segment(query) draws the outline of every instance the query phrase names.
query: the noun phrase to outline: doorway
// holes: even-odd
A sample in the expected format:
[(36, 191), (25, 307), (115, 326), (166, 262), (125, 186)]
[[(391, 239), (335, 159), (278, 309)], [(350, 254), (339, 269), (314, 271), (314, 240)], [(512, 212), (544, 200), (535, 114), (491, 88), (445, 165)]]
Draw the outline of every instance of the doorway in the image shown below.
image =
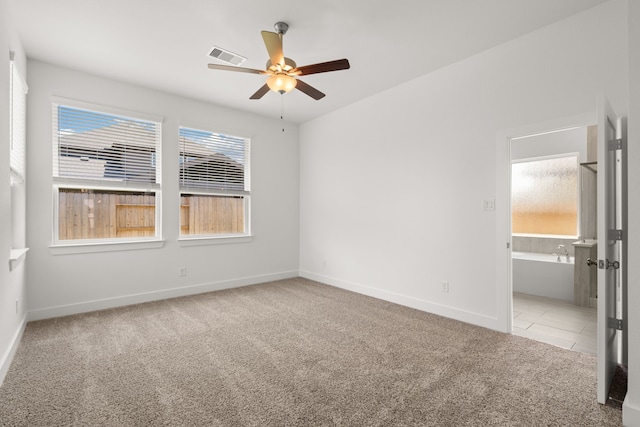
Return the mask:
[(513, 330), (513, 297), (512, 268), (512, 244), (511, 185), (512, 163), (511, 156), (511, 140), (530, 136), (546, 134), (560, 130), (589, 126), (596, 123), (596, 114), (594, 112), (573, 116), (502, 130), (497, 133), (496, 146), (496, 194), (497, 198), (496, 213), (496, 236), (497, 282), (497, 318), (500, 329), (511, 334)]
[(511, 272), (513, 317), (511, 333), (575, 351), (596, 354), (597, 329), (595, 269), (576, 264), (584, 255), (585, 250), (595, 250), (596, 224), (596, 188), (595, 171), (582, 168), (595, 160), (595, 135), (593, 127), (577, 126), (510, 138), (509, 148), (511, 167), (510, 197), (511, 217)]
[(623, 237), (627, 222), (626, 209), (626, 140), (625, 121), (616, 116), (605, 98), (600, 96), (595, 113), (569, 117), (522, 127), (499, 131), (497, 135), (496, 170), (496, 191), (498, 200), (505, 200), (503, 208), (496, 210), (496, 235), (498, 324), (506, 333), (514, 333), (514, 307), (513, 292), (511, 183), (512, 166), (511, 153), (513, 139), (584, 126), (597, 125), (597, 157), (600, 161), (597, 166), (597, 216), (596, 225), (598, 237), (597, 257), (591, 260), (597, 267), (597, 399), (599, 403), (608, 403), (613, 379), (620, 367), (626, 368), (626, 345), (628, 332), (624, 326), (627, 312), (626, 295), (626, 241)]

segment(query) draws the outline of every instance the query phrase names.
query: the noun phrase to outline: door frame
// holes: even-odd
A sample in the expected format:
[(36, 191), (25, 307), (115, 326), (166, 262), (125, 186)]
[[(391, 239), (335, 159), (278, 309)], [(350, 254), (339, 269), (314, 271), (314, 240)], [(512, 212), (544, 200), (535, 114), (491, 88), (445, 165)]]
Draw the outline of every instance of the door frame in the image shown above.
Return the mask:
[(497, 325), (500, 332), (513, 333), (513, 292), (511, 250), (512, 246), (511, 229), (511, 140), (518, 138), (583, 126), (597, 125), (597, 114), (595, 110), (591, 112), (544, 121), (498, 131), (496, 139), (496, 252), (497, 268), (496, 272), (497, 284), (496, 290), (497, 312)]
[[(602, 195), (603, 203), (599, 198), (597, 210), (598, 220), (598, 315), (597, 335), (598, 339), (597, 382), (597, 398), (599, 403), (604, 404), (608, 400), (609, 388), (614, 377), (617, 364), (627, 365), (628, 326), (618, 330), (609, 324), (609, 319), (622, 319), (623, 323), (627, 318), (627, 238), (616, 239), (609, 236), (609, 230), (621, 229), (623, 234), (628, 232), (627, 212), (627, 139), (625, 121), (622, 117), (617, 116), (606, 98), (603, 96), (598, 99), (598, 159), (600, 164), (597, 183), (598, 187), (598, 196)], [(620, 269), (609, 270), (603, 263), (615, 260), (620, 262)], [(611, 149), (608, 142), (619, 138), (622, 142), (620, 149)], [(608, 134), (609, 128), (613, 134)]]

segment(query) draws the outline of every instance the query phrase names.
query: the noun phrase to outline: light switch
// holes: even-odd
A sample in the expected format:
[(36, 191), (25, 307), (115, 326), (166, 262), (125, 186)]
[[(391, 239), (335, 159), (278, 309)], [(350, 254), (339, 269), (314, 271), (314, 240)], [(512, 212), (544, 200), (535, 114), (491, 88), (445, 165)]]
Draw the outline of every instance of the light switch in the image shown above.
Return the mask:
[(495, 199), (487, 199), (483, 201), (483, 210), (486, 211), (495, 211)]

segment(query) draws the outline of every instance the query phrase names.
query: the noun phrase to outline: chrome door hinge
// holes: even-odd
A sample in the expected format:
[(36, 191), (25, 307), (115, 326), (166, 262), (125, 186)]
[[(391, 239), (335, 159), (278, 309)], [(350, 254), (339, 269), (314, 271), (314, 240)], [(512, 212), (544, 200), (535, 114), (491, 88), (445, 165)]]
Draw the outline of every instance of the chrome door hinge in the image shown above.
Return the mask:
[(608, 328), (622, 331), (623, 329), (624, 331), (624, 323), (622, 319), (612, 318), (608, 318), (607, 320), (607, 324)]
[(623, 140), (621, 139), (615, 139), (613, 140), (609, 140), (608, 143), (608, 148), (610, 151), (621, 150), (622, 150), (623, 144)]
[(610, 229), (609, 231), (608, 240), (612, 240), (621, 241), (623, 240), (623, 230), (619, 229)]

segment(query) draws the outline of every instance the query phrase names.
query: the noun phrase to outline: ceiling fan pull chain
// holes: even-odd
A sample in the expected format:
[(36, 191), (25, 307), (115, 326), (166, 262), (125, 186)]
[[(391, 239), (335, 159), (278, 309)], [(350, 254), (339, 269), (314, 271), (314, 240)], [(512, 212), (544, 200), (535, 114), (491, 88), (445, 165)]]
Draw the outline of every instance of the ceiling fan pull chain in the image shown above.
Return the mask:
[[(283, 120), (284, 110), (284, 93), (281, 93), (281, 115), (280, 119)], [(285, 130), (284, 127), (283, 125), (282, 132), (286, 131)]]

